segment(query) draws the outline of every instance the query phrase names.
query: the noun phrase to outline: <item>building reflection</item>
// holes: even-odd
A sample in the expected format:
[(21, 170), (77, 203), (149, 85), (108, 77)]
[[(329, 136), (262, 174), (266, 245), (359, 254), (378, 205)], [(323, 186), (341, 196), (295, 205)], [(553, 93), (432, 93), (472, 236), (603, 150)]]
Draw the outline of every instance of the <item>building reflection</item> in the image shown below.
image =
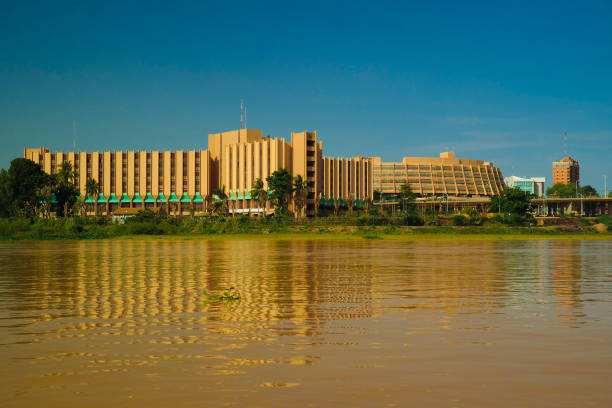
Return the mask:
[[(330, 244), (316, 241), (245, 241), (120, 240), (116, 241), (81, 241), (62, 244), (41, 242), (36, 257), (27, 258), (22, 268), (33, 274), (27, 280), (28, 289), (21, 292), (21, 297), (15, 307), (32, 307), (48, 318), (75, 316), (84, 317), (77, 324), (97, 327), (101, 324), (110, 325), (154, 326), (180, 321), (188, 328), (205, 327), (219, 322), (244, 323), (250, 328), (264, 327), (279, 335), (315, 335), (326, 321), (371, 316), (372, 268), (349, 257), (341, 258)], [(202, 292), (219, 293), (232, 286), (242, 295), (240, 301), (212, 301)], [(241, 331), (235, 324), (230, 331)], [(55, 315), (47, 311), (61, 311)], [(321, 255), (328, 257), (322, 263)]]

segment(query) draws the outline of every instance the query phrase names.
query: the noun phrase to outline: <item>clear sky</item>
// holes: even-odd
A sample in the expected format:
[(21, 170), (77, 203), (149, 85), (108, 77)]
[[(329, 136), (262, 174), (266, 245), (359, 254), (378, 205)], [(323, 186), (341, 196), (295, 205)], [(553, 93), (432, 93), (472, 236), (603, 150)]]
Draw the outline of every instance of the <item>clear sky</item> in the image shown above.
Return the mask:
[(471, 2), (416, 2), (399, 7), (397, 2), (223, 2), (37, 2), (17, 1), (3, 4), (0, 33), (0, 167), (8, 167), (11, 159), (23, 155), (23, 146), (67, 150), (72, 148), (73, 121), (77, 123), (77, 147), (82, 150), (206, 148), (208, 133), (239, 128), (241, 97), (248, 106), (248, 127), (263, 130), (264, 134), (289, 139), (291, 131), (317, 130), (327, 156), (382, 156), (385, 161), (399, 161), (404, 156), (434, 156), (450, 148), (460, 157), (490, 160), (507, 176), (545, 176), (549, 185), (552, 178), (551, 162), (564, 156), (562, 130), (568, 130), (567, 152), (581, 163), (582, 183), (603, 190), (602, 174), (607, 174), (612, 191), (612, 1)]

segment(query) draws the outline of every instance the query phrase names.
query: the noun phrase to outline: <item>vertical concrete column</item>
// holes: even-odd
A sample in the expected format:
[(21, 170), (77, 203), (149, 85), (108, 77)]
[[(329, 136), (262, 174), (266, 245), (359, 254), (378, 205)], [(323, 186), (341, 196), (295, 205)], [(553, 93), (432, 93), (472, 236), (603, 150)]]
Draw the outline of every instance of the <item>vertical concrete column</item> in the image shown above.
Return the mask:
[(264, 186), (267, 190), (268, 184), (266, 179), (270, 174), (269, 163), (270, 165), (270, 141), (271, 140), (267, 139), (262, 142), (262, 179), (264, 183)]
[(238, 179), (237, 175), (238, 171), (238, 158), (237, 145), (232, 145), (231, 147), (230, 145), (231, 161), (231, 190), (235, 192), (236, 192), (238, 183)]
[(241, 194), (245, 194), (244, 193), (246, 182), (245, 178), (246, 178), (247, 167), (246, 162), (246, 143), (242, 143), (237, 146), (238, 148), (238, 165), (239, 163), (238, 170), (238, 190)]

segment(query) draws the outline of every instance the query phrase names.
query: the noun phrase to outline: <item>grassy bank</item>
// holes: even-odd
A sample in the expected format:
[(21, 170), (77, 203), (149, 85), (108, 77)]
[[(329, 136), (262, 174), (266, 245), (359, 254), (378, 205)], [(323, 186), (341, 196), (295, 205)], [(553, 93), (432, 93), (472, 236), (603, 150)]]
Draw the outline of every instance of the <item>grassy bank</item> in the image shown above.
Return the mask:
[(307, 220), (298, 223), (293, 220), (280, 218), (255, 219), (247, 217), (175, 218), (162, 219), (148, 218), (130, 220), (124, 224), (112, 224), (107, 218), (78, 218), (24, 219), (0, 219), (0, 239), (11, 240), (96, 239), (126, 239), (145, 236), (184, 239), (363, 239), (556, 239), (612, 239), (612, 234), (593, 227), (595, 220), (574, 220), (557, 225), (541, 226), (511, 226), (489, 220), (479, 225), (456, 226), (452, 225), (407, 226), (388, 218), (386, 225), (371, 225), (385, 223), (381, 219), (366, 225), (358, 225), (361, 221), (357, 218), (338, 218)]

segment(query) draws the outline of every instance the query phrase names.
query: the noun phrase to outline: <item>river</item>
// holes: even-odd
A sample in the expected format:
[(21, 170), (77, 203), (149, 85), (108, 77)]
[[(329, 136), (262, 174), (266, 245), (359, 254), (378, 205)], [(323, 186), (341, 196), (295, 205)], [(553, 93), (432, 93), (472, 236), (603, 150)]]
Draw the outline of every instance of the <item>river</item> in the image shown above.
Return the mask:
[[(345, 240), (145, 240), (0, 242), (0, 365), (2, 406), (89, 407), (215, 407), (219, 406), (280, 407), (379, 407), (595, 407), (612, 406), (612, 241), (552, 240)], [(221, 300), (203, 293), (218, 294), (233, 286), (240, 300)]]

